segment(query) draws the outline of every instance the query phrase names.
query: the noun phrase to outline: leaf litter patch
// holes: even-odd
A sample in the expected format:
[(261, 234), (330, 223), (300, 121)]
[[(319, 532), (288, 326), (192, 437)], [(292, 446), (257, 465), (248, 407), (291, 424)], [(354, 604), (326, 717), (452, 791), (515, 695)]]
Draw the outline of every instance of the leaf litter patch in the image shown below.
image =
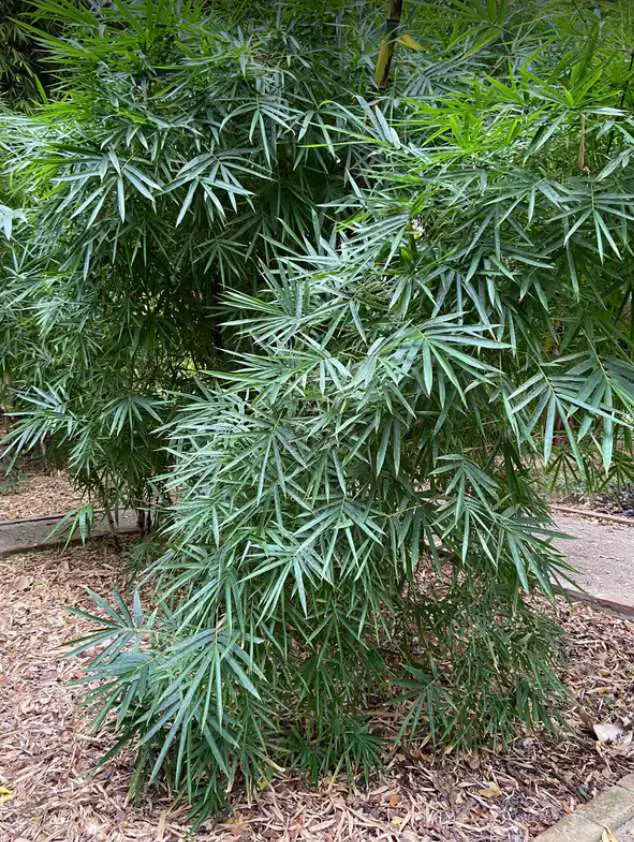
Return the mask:
[(67, 473), (46, 465), (44, 459), (33, 454), (20, 456), (15, 464), (2, 460), (6, 449), (1, 443), (10, 428), (5, 418), (0, 415), (0, 522), (57, 514), (63, 514), (77, 507), (82, 502), (82, 493), (74, 488)]
[[(499, 839), (511, 842), (528, 840), (631, 770), (634, 751), (631, 741), (634, 691), (634, 623), (559, 599), (554, 610), (567, 633), (561, 671), (572, 698), (566, 717), (571, 731), (557, 734), (520, 734), (508, 748), (458, 756), (421, 744), (391, 757), (384, 775), (365, 790), (352, 793), (344, 780), (327, 778), (314, 788), (293, 773), (281, 776), (250, 803), (236, 799), (231, 813), (204, 825), (195, 838), (201, 842), (274, 842), (345, 842), (355, 840), (402, 840), (406, 842), (470, 842)], [(67, 683), (81, 673), (81, 659), (66, 659), (61, 645), (88, 630), (84, 619), (68, 613), (63, 607), (91, 608), (86, 587), (105, 594), (125, 583), (125, 571), (118, 555), (106, 541), (86, 547), (17, 556), (0, 560), (4, 596), (0, 613), (0, 838), (5, 842), (169, 842), (187, 838), (187, 807), (174, 807), (166, 793), (151, 790), (139, 803), (128, 803), (129, 757), (123, 756), (93, 775), (90, 770), (109, 745), (106, 738), (89, 736), (80, 705), (80, 691)], [(393, 715), (377, 716), (377, 725), (386, 730), (397, 728)]]

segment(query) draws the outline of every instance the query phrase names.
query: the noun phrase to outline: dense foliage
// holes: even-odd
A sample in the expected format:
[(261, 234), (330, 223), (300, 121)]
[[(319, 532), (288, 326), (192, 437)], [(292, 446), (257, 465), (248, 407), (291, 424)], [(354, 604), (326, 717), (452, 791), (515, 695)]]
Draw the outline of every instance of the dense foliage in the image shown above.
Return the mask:
[[(30, 17), (33, 10), (33, 4), (28, 0), (0, 0), (0, 104), (24, 110), (35, 102), (41, 102), (46, 95), (45, 89), (49, 81), (46, 66), (44, 51), (40, 48), (29, 30), (31, 23)], [(45, 17), (38, 20), (38, 26), (51, 30), (50, 22)]]
[(402, 710), (403, 740), (425, 733), (458, 746), (512, 733), (518, 722), (545, 722), (558, 682), (551, 666), (557, 630), (526, 601), (562, 562), (550, 545), (550, 523), (542, 495), (545, 472), (632, 478), (630, 427), (634, 389), (631, 324), (634, 119), (628, 114), (631, 20), (621, 6), (561, 2), (406, 4), (403, 25), (411, 36), (398, 45), (390, 89), (378, 98), (371, 83), (383, 7), (375, 2), (244, 4), (121, 1), (95, 12), (62, 0), (40, 0), (39, 7), (61, 20), (66, 36), (44, 39), (60, 69), (58, 97), (32, 118), (6, 117), (0, 127), (6, 153), (1, 352), (3, 372), (21, 416), (13, 444), (17, 451), (46, 440), (78, 481), (107, 506), (157, 504), (163, 509), (162, 553), (150, 569), (150, 607), (97, 597), (102, 627), (82, 645), (107, 644), (88, 672), (99, 723), (116, 711), (117, 745), (137, 748), (139, 781), (164, 775), (203, 812), (219, 807), (234, 784), (259, 785), (283, 765), (367, 775), (381, 759), (381, 737), (364, 711), (390, 700)]
[[(133, 4), (128, 27), (121, 27), (121, 10), (104, 9), (105, 27), (97, 25), (102, 16), (69, 3), (39, 3), (40, 14), (63, 14), (68, 39), (42, 39), (61, 67), (61, 96), (32, 120), (8, 119), (3, 123), (3, 141), (13, 160), (6, 169), (8, 183), (31, 208), (29, 245), (13, 253), (12, 284), (4, 289), (5, 375), (16, 388), (27, 388), (20, 400), (33, 407), (20, 448), (47, 436), (76, 479), (107, 506), (147, 502), (155, 489), (151, 481), (166, 465), (159, 429), (171, 413), (175, 391), (196, 388), (192, 378), (233, 346), (218, 326), (219, 293), (229, 284), (252, 291), (258, 287), (258, 267), (281, 244), (318, 223), (322, 206), (344, 193), (345, 164), (322, 147), (329, 135), (320, 113), (329, 85), (361, 87), (363, 56), (360, 48), (331, 61), (331, 43), (322, 43), (310, 58), (316, 84), (295, 72), (306, 64), (303, 45), (292, 32), (252, 24), (253, 31), (229, 35), (194, 6), (188, 12), (178, 3)], [(296, 35), (317, 43), (322, 22), (313, 18)]]

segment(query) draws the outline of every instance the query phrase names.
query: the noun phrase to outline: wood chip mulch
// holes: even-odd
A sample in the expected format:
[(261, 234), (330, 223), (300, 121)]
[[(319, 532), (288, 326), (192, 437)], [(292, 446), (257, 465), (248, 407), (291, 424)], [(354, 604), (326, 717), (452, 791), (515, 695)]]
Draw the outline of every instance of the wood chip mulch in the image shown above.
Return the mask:
[(46, 465), (43, 454), (36, 450), (21, 454), (14, 465), (5, 459), (8, 451), (4, 440), (11, 430), (10, 420), (0, 406), (0, 521), (13, 520), (63, 514), (77, 507), (82, 501), (82, 494), (74, 489), (66, 472), (53, 469)]
[(589, 513), (609, 514), (634, 521), (634, 483), (619, 489), (611, 489), (604, 492), (589, 492), (580, 490), (576, 493), (556, 492), (551, 495), (552, 502), (566, 506), (571, 506)]
[[(291, 775), (278, 779), (251, 804), (238, 803), (221, 824), (207, 823), (195, 838), (202, 842), (345, 842), (355, 840), (402, 840), (406, 842), (476, 842), (499, 839), (511, 842), (528, 839), (634, 768), (633, 745), (598, 743), (591, 733), (592, 722), (609, 722), (630, 728), (634, 701), (634, 623), (560, 600), (555, 609), (568, 634), (562, 672), (574, 699), (566, 714), (573, 731), (556, 735), (522, 735), (505, 751), (458, 757), (423, 748), (395, 756), (384, 776), (364, 792), (350, 792), (343, 781), (326, 779), (318, 789)], [(113, 549), (105, 542), (61, 552), (50, 551), (1, 559), (0, 648), (0, 835), (2, 842), (167, 842), (187, 838), (186, 808), (171, 809), (169, 800), (155, 790), (137, 805), (126, 802), (130, 766), (124, 757), (92, 776), (89, 772), (109, 742), (88, 736), (79, 703), (79, 691), (66, 683), (79, 674), (80, 662), (65, 657), (61, 645), (86, 630), (85, 621), (66, 612), (62, 606), (91, 607), (85, 587), (104, 593), (123, 583), (122, 564)]]
[(44, 468), (30, 467), (20, 471), (16, 483), (10, 483), (5, 479), (0, 485), (0, 521), (14, 520), (58, 514), (63, 514), (77, 507), (82, 501), (81, 493), (74, 489), (66, 473), (62, 471), (47, 472)]

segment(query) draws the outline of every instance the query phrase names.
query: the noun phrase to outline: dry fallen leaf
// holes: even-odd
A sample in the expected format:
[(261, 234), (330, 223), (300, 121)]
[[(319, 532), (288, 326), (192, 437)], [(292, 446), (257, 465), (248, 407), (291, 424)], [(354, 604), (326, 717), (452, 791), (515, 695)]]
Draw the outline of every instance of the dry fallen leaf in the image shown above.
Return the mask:
[(500, 796), (503, 793), (497, 783), (493, 782), (488, 787), (478, 790), (477, 794), (483, 797), (488, 798), (492, 798)]
[(610, 829), (606, 828), (602, 834), (602, 842), (618, 842), (617, 838), (614, 834)]
[(600, 742), (607, 742), (618, 743), (624, 745), (629, 745), (632, 741), (632, 731), (625, 731), (621, 726), (611, 723), (594, 723), (593, 729), (597, 739)]
[(392, 817), (391, 824), (394, 825), (398, 825), (402, 824), (403, 820), (401, 817), (394, 817), (393, 819)]
[(4, 786), (0, 786), (0, 806), (1, 806), (11, 800), (14, 796), (14, 792)]

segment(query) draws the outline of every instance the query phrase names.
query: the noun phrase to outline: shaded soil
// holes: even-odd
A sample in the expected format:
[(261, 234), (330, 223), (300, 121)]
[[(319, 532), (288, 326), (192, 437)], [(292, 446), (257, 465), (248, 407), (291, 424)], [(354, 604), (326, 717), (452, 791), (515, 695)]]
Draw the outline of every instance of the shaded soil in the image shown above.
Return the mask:
[[(459, 757), (437, 752), (422, 744), (391, 759), (385, 776), (361, 792), (350, 792), (344, 781), (329, 779), (314, 788), (292, 775), (282, 776), (251, 805), (237, 801), (225, 823), (205, 825), (197, 837), (201, 842), (265, 841), (348, 842), (355, 840), (403, 840), (407, 842), (465, 842), (500, 839), (511, 842), (528, 839), (631, 770), (634, 763), (633, 746), (597, 743), (587, 725), (593, 722), (628, 723), (634, 696), (634, 623), (559, 600), (555, 609), (568, 634), (561, 670), (572, 696), (566, 715), (571, 731), (554, 735), (520, 735), (507, 750)], [(62, 606), (90, 607), (86, 587), (105, 593), (124, 584), (120, 559), (106, 541), (60, 553), (51, 551), (0, 559), (3, 592), (0, 616), (0, 788), (0, 826), (1, 842), (171, 842), (187, 837), (186, 808), (172, 809), (166, 796), (154, 790), (141, 804), (129, 804), (126, 799), (130, 766), (125, 756), (92, 776), (90, 772), (109, 740), (89, 736), (79, 705), (79, 691), (66, 683), (80, 673), (81, 662), (65, 658), (61, 645), (86, 630), (86, 621), (66, 612)]]

